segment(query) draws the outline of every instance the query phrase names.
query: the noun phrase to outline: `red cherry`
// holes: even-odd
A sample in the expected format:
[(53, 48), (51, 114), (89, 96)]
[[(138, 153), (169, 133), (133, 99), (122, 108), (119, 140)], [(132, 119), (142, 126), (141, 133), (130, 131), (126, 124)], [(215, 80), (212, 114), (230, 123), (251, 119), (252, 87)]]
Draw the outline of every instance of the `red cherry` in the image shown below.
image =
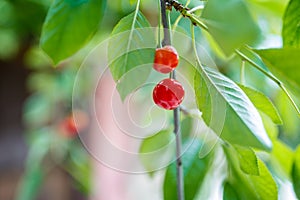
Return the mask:
[(74, 118), (71, 116), (66, 119), (65, 120), (65, 127), (68, 132), (72, 135), (76, 135), (78, 131), (76, 125)]
[(164, 47), (156, 49), (155, 55), (154, 64), (153, 66), (156, 71), (163, 73), (169, 73), (175, 69), (177, 67), (179, 58), (178, 54), (176, 50), (173, 46), (164, 46)]
[(182, 85), (177, 81), (173, 79), (168, 78), (163, 80), (157, 84), (153, 91), (153, 99), (155, 103), (156, 104), (162, 108), (169, 110), (172, 110), (179, 106), (182, 101), (183, 101), (184, 95), (184, 89)]
[[(64, 118), (61, 122), (59, 126), (61, 133), (65, 136), (71, 138), (75, 137), (81, 131), (86, 128), (89, 122), (89, 120), (87, 115), (85, 112), (77, 110), (74, 110), (70, 115)], [(76, 123), (73, 115), (76, 115), (77, 121)]]

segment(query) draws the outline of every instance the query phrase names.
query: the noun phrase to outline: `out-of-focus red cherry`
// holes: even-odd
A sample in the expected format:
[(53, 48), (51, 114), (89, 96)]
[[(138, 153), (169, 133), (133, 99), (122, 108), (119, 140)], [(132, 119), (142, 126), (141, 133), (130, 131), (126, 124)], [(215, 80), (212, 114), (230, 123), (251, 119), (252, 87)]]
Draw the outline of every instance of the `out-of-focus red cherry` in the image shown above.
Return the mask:
[(173, 79), (168, 78), (163, 80), (157, 84), (153, 91), (153, 99), (155, 103), (156, 104), (162, 108), (169, 110), (172, 110), (176, 108), (180, 105), (183, 100), (185, 92), (183, 86), (177, 81)]
[[(85, 112), (77, 110), (75, 110), (68, 116), (61, 121), (60, 126), (59, 125), (60, 130), (64, 136), (72, 138), (76, 136), (81, 131), (86, 128), (89, 122), (88, 122), (89, 120), (87, 115)], [(75, 120), (76, 118), (76, 122)]]

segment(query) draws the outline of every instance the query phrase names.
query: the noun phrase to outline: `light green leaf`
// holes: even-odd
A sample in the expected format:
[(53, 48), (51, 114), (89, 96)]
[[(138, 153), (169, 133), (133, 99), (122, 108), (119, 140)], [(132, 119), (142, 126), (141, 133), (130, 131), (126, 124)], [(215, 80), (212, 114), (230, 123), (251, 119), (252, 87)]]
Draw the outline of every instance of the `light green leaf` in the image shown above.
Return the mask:
[(92, 175), (91, 159), (90, 161), (89, 156), (87, 153), (82, 147), (77, 145), (72, 145), (70, 151), (69, 150), (70, 159), (68, 159), (65, 165), (65, 168), (68, 173), (74, 178), (76, 185), (81, 192), (86, 195), (90, 194), (92, 188), (91, 173)]
[(260, 115), (262, 119), (265, 129), (272, 141), (277, 139), (278, 135), (278, 126), (275, 124), (274, 123), (267, 115), (261, 112), (260, 111)]
[(226, 182), (224, 185), (223, 198), (223, 200), (239, 200), (239, 199), (234, 187), (231, 186), (230, 183)]
[(132, 5), (136, 3), (138, 1), (136, 0), (129, 0), (130, 4)]
[(251, 176), (249, 177), (252, 182), (254, 187), (257, 194), (260, 198), (258, 199), (265, 200), (277, 200), (278, 198), (278, 191), (277, 186), (271, 174), (265, 164), (259, 159), (258, 160), (258, 165), (260, 173), (260, 175), (258, 176)]
[(283, 41), (284, 46), (300, 47), (300, 28), (299, 23), (300, 25), (300, 11), (299, 13), (300, 7), (300, 1), (298, 0), (290, 0), (290, 1), (286, 9), (283, 19), (282, 35)]
[(236, 50), (238, 54), (242, 59), (242, 60), (246, 60), (250, 63), (252, 63), (263, 69), (268, 71), (268, 69), (267, 67), (260, 57), (254, 52), (252, 48), (247, 46), (244, 46), (237, 50)]
[(41, 165), (36, 165), (30, 168), (27, 168), (23, 176), (19, 187), (19, 191), (17, 193), (16, 200), (27, 200), (36, 199), (37, 196), (40, 188), (42, 184), (42, 182), (44, 178), (44, 173)]
[(26, 167), (20, 185), (16, 198), (18, 200), (28, 200), (35, 199), (44, 177), (44, 173), (42, 164), (44, 157), (48, 154), (54, 134), (53, 134), (52, 130), (48, 129), (49, 128), (44, 128), (33, 133), (34, 137), (29, 150), (26, 162)]
[(54, 106), (51, 102), (51, 100), (43, 95), (38, 94), (34, 94), (27, 98), (27, 99), (24, 105), (23, 112), (23, 119), (26, 124), (32, 128), (41, 127), (45, 125), (48, 122), (51, 115), (50, 113), (53, 111), (53, 106)]
[[(210, 166), (213, 155), (213, 151), (205, 157), (200, 159), (198, 155), (201, 148), (202, 144), (199, 140), (195, 140), (190, 143), (186, 145), (192, 145), (187, 148), (187, 151), (183, 154), (182, 159), (183, 168), (184, 172), (184, 183), (185, 199), (189, 200), (194, 198), (198, 191)], [(177, 183), (176, 176), (176, 163), (172, 163), (167, 169), (164, 182), (164, 199), (176, 200), (177, 198), (176, 187)]]
[(234, 51), (236, 49), (245, 44), (250, 44), (257, 40), (259, 36), (259, 31), (258, 27), (254, 22), (244, 1), (242, 0), (209, 0), (206, 5), (203, 11), (202, 18), (206, 21), (204, 21), (208, 28), (209, 33), (213, 36), (216, 41), (227, 56), (231, 55)]
[(259, 176), (255, 175), (247, 175), (240, 169), (239, 164), (237, 152), (230, 146), (224, 146), (224, 151), (227, 158), (230, 172), (229, 175), (228, 180), (237, 193), (240, 199), (249, 199), (272, 200), (278, 200), (278, 191), (276, 183), (268, 169), (263, 162), (259, 159), (257, 160), (259, 171), (260, 172)]
[(163, 167), (167, 166), (170, 162), (173, 157), (174, 159), (175, 145), (175, 136), (172, 131), (171, 129), (167, 130), (163, 130), (152, 136), (143, 140), (143, 141), (140, 147), (140, 155), (139, 155), (142, 163), (147, 171), (148, 171), (150, 175), (152, 175), (151, 171), (152, 172)]
[(193, 128), (193, 118), (188, 116), (189, 117), (187, 117), (182, 120), (180, 125), (182, 138), (183, 142), (184, 143), (190, 139), (191, 139), (191, 132)]
[(238, 154), (238, 156), (240, 167), (243, 172), (247, 174), (254, 175), (259, 175), (259, 171), (257, 158), (255, 153), (251, 148), (239, 146), (235, 145), (237, 146), (234, 146)]
[(103, 10), (105, 2), (104, 0), (79, 0), (75, 1), (71, 0), (54, 0), (49, 10), (45, 21), (43, 26), (40, 44), (43, 50), (51, 57), (55, 64), (64, 59), (72, 55), (85, 45), (91, 38), (98, 28), (98, 26), (103, 14)]
[(280, 76), (282, 81), (286, 81), (288, 82), (299, 89), (300, 89), (300, 70), (299, 72), (300, 66), (299, 58), (300, 52), (300, 48), (284, 48), (280, 49), (273, 49), (257, 50), (253, 50), (259, 55), (270, 70), (270, 71), (276, 75)]
[(299, 145), (295, 153), (295, 157), (293, 166), (292, 171), (292, 177), (294, 190), (296, 194), (296, 195), (300, 200), (300, 147)]
[(269, 98), (264, 95), (263, 93), (249, 87), (243, 86), (244, 85), (239, 85), (240, 87), (245, 93), (257, 109), (269, 116), (275, 124), (282, 124), (282, 120), (277, 110), (274, 105)]
[(249, 146), (267, 150), (272, 149), (272, 144), (265, 130), (259, 113), (249, 99), (239, 87), (231, 80), (215, 70), (211, 68), (203, 68), (196, 72), (194, 86), (196, 97), (198, 107), (203, 114), (202, 116), (207, 125), (218, 134), (222, 134), (219, 136), (230, 143), (245, 146)]
[(111, 72), (114, 79), (118, 84), (117, 88), (122, 99), (124, 100), (127, 95), (134, 90), (143, 84), (147, 79), (152, 68), (156, 46), (156, 42), (153, 31), (150, 27), (150, 24), (140, 11), (132, 13), (120, 20), (120, 21), (115, 27), (113, 31), (109, 42), (108, 51), (108, 55), (109, 67)]
[(281, 171), (279, 171), (285, 175), (285, 176), (289, 177), (289, 176), (291, 173), (293, 163), (294, 155), (293, 151), (285, 144), (279, 140), (275, 140), (273, 143), (274, 146), (272, 151), (271, 154), (271, 160), (274, 166), (279, 166), (275, 168), (277, 169), (281, 169)]

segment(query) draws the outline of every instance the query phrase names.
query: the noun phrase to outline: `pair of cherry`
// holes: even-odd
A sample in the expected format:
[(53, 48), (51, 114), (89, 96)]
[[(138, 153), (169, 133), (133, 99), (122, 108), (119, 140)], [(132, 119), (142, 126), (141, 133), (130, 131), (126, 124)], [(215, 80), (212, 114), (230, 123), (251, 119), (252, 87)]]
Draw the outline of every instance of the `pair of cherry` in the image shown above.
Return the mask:
[[(174, 79), (170, 78), (166, 78), (158, 83), (155, 87), (153, 91), (153, 99), (155, 103), (162, 108), (169, 110), (173, 110), (179, 106), (183, 100), (184, 96), (184, 90), (183, 86), (179, 82)], [(172, 72), (176, 68), (178, 64), (179, 58), (178, 54), (175, 48), (171, 46), (164, 46), (164, 47), (156, 49), (154, 63), (153, 67), (157, 71), (165, 74)]]

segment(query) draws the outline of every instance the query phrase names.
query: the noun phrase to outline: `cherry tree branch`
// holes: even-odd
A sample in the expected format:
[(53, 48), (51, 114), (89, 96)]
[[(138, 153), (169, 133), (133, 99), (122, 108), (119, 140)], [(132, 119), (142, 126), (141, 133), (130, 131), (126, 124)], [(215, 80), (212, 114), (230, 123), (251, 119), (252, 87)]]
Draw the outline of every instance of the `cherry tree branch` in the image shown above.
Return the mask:
[[(174, 123), (174, 133), (176, 137), (176, 167), (177, 187), (177, 192), (178, 200), (184, 200), (184, 179), (182, 161), (181, 157), (182, 147), (181, 135), (180, 126), (180, 108), (178, 107), (173, 111)], [(169, 25), (169, 21), (167, 15), (166, 7), (168, 2), (165, 0), (160, 0), (161, 4), (161, 11), (162, 23), (164, 30), (164, 37), (162, 43), (163, 46), (167, 45), (171, 45), (171, 34)], [(170, 73), (171, 78), (176, 79), (176, 71), (174, 70)]]

